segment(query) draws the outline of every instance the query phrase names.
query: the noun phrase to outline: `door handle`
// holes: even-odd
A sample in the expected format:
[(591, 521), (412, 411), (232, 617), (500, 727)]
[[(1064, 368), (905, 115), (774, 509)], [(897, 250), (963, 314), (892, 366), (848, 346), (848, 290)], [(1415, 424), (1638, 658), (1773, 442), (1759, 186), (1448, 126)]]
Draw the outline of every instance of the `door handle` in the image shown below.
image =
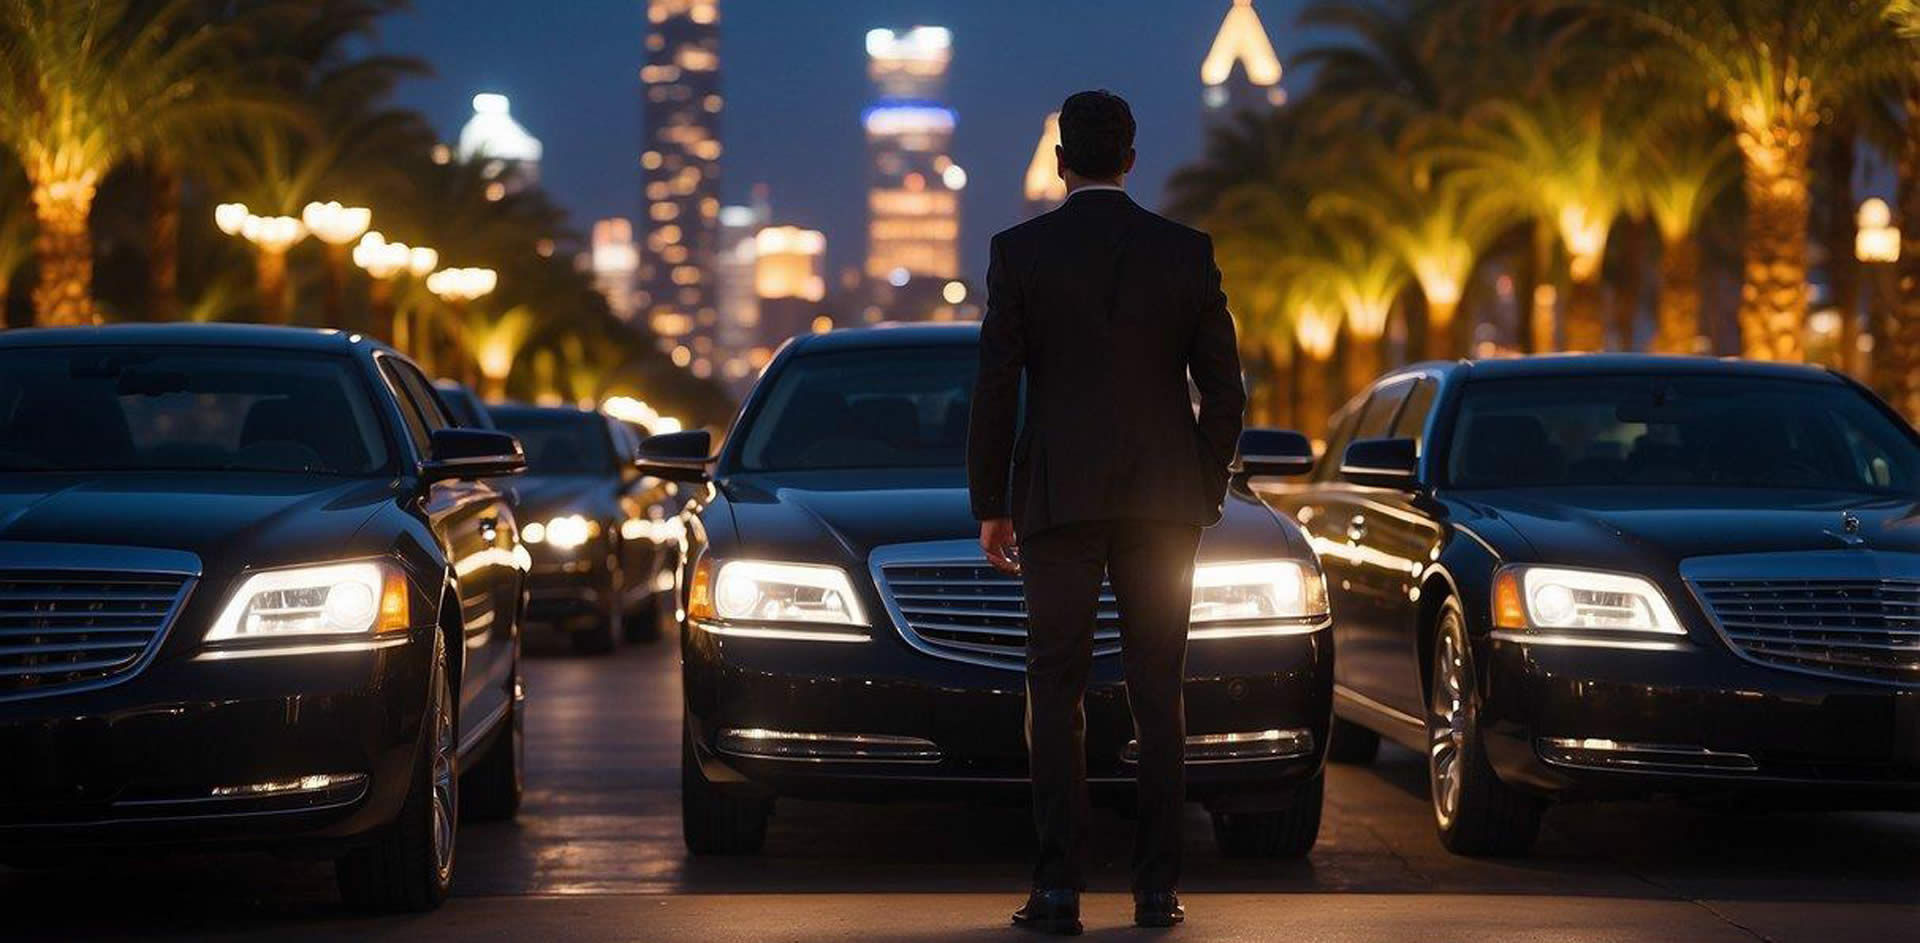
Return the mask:
[(1349, 539), (1356, 542), (1364, 539), (1369, 531), (1365, 516), (1361, 514), (1356, 514), (1350, 519), (1347, 531), (1347, 535)]

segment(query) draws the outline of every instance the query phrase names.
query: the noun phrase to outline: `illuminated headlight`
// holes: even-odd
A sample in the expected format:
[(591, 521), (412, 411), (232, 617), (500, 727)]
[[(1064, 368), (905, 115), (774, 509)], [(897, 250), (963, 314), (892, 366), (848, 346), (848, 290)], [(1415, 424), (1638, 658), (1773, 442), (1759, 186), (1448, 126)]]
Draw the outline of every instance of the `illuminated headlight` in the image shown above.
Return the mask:
[(690, 593), (689, 614), (693, 619), (769, 623), (821, 623), (864, 627), (870, 624), (844, 570), (833, 566), (734, 559), (717, 565), (704, 558), (696, 569), (694, 584)]
[(554, 518), (544, 522), (534, 521), (521, 528), (522, 542), (536, 544), (545, 543), (559, 549), (570, 550), (584, 545), (598, 533), (598, 524), (577, 513)]
[(1548, 630), (1563, 632), (1613, 631), (1681, 635), (1685, 634), (1663, 593), (1647, 579), (1629, 574), (1537, 566), (1510, 566), (1497, 572), (1494, 587), (1495, 624), (1498, 628)]
[(1309, 561), (1272, 561), (1202, 564), (1194, 572), (1190, 618), (1193, 638), (1270, 634), (1294, 634), (1303, 622), (1320, 620), (1328, 614), (1327, 593), (1322, 575), (1316, 564)]
[(209, 642), (253, 641), (320, 636), (370, 635), (408, 629), (408, 596), (404, 577), (391, 564), (367, 561), (270, 570), (250, 574), (241, 581), (205, 638)]

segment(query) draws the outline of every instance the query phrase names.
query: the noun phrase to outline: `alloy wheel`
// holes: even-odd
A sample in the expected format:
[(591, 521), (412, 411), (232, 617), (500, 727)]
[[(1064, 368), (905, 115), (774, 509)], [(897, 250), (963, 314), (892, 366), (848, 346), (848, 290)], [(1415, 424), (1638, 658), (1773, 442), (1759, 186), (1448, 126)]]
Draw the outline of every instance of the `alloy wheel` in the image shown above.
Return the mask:
[(1454, 632), (1448, 626), (1443, 628), (1438, 640), (1428, 722), (1431, 786), (1436, 817), (1443, 828), (1449, 825), (1458, 814), (1464, 769), (1468, 716), (1466, 706), (1465, 655)]
[(435, 696), (434, 749), (432, 760), (432, 840), (435, 868), (442, 882), (450, 879), (454, 854), (455, 830), (454, 817), (457, 813), (454, 728), (449, 692), (444, 675)]

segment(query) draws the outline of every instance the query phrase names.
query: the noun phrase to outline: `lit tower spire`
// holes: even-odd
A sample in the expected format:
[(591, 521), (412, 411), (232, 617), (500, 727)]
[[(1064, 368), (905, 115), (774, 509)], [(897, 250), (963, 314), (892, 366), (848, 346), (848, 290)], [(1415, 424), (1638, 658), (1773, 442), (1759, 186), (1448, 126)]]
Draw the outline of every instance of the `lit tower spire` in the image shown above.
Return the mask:
[(1059, 175), (1055, 148), (1060, 144), (1059, 113), (1055, 111), (1046, 117), (1038, 146), (1026, 172), (1024, 183), (1024, 199), (1029, 217), (1051, 210), (1064, 201), (1066, 194), (1065, 182)]
[(1280, 87), (1282, 66), (1267, 32), (1251, 0), (1234, 1), (1201, 68), (1205, 102), (1210, 116), (1251, 107), (1277, 107), (1285, 102), (1285, 93)]

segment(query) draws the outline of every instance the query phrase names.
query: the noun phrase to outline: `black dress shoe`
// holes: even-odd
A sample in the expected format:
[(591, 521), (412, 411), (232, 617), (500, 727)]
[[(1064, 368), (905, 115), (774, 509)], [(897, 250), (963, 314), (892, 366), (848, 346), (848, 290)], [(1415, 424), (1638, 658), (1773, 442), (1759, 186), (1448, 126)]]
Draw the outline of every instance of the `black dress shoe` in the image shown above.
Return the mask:
[(1169, 891), (1136, 894), (1135, 899), (1135, 925), (1142, 927), (1172, 927), (1184, 922), (1185, 912), (1176, 893)]
[(1079, 935), (1084, 930), (1079, 917), (1079, 892), (1075, 890), (1036, 890), (1032, 891), (1025, 905), (1013, 914), (1012, 921), (1015, 926), (1044, 933), (1060, 935)]

